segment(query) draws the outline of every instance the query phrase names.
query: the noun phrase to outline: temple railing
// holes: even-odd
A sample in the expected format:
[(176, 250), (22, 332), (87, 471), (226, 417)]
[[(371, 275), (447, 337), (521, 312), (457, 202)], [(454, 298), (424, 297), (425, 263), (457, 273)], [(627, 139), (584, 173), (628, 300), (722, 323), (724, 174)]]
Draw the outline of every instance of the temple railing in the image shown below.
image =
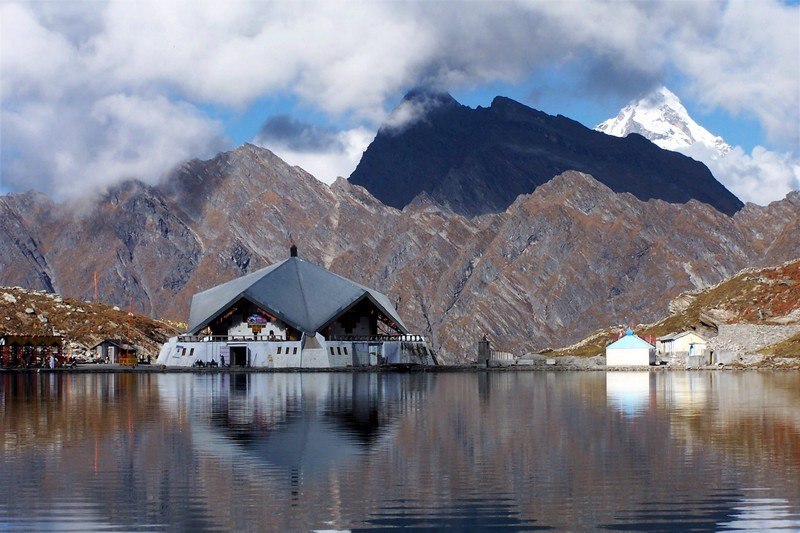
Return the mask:
[(400, 342), (425, 342), (424, 336), (408, 334), (406, 335), (334, 335), (327, 339), (328, 341), (355, 342), (385, 342), (389, 341)]
[(256, 341), (265, 341), (284, 342), (288, 340), (284, 337), (286, 336), (276, 335), (178, 335), (178, 342), (233, 342)]
[[(286, 336), (277, 335), (179, 335), (176, 342), (233, 342), (258, 341), (287, 342)], [(425, 342), (424, 336), (420, 335), (405, 334), (407, 335), (334, 335), (327, 339), (328, 341), (339, 342)]]

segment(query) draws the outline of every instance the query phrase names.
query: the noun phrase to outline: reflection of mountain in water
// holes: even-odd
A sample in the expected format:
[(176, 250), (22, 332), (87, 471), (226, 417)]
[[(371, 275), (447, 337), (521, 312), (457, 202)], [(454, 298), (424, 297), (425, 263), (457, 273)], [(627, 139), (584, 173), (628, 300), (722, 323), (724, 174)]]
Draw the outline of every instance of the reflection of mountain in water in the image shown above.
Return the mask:
[(0, 374), (0, 411), (2, 422), (0, 445), (0, 476), (4, 489), (0, 494), (0, 529), (47, 530), (64, 527), (78, 531), (119, 529), (136, 530), (148, 523), (153, 530), (167, 520), (173, 530), (198, 531), (213, 528), (214, 522), (203, 505), (203, 496), (187, 489), (195, 477), (196, 463), (191, 441), (182, 437), (184, 426), (180, 421), (162, 426), (163, 407), (157, 375), (109, 374), (70, 375), (58, 373), (36, 374)]
[[(385, 375), (315, 374), (64, 376), (0, 376), (0, 477), (7, 487), (0, 495), (3, 524), (23, 530), (47, 529), (62, 522), (78, 529), (255, 530), (342, 529), (366, 527), (493, 528), (529, 529), (549, 525), (558, 530), (695, 528), (752, 527), (800, 527), (800, 491), (795, 474), (800, 466), (800, 377), (796, 373), (652, 372), (645, 382), (613, 383), (602, 373), (510, 373)], [(636, 416), (630, 417), (616, 398), (627, 391), (638, 401)]]

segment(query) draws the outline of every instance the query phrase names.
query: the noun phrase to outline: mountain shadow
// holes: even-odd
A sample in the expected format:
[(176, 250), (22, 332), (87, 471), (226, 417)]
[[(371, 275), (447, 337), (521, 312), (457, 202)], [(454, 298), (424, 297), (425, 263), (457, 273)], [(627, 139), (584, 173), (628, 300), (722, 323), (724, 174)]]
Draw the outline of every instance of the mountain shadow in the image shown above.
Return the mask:
[(705, 165), (681, 154), (662, 149), (640, 135), (632, 134), (624, 138), (613, 137), (590, 129), (564, 116), (551, 116), (504, 97), (496, 97), (490, 107), (473, 109), (460, 104), (448, 94), (416, 90), (409, 93), (381, 128), (349, 179), (351, 183), (362, 186), (387, 205), (402, 209), (422, 192), (461, 215), (473, 216), (504, 211), (521, 194), (529, 193), (564, 171), (575, 170), (590, 174), (616, 192), (629, 192), (644, 201), (655, 198), (674, 203), (685, 203), (693, 199), (706, 203), (730, 216), (745, 205), (713, 177)]

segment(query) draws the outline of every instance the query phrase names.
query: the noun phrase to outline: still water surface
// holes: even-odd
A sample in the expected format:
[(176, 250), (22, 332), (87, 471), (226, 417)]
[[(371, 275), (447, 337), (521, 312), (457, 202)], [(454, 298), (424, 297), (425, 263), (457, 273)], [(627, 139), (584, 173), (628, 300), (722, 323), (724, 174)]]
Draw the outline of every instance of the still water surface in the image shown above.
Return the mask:
[(503, 373), (345, 374), (10, 374), (0, 375), (1, 452), (0, 463), (0, 530), (275, 530), (407, 528), (609, 530), (733, 530), (800, 529), (800, 372), (677, 372), (629, 373), (507, 372)]

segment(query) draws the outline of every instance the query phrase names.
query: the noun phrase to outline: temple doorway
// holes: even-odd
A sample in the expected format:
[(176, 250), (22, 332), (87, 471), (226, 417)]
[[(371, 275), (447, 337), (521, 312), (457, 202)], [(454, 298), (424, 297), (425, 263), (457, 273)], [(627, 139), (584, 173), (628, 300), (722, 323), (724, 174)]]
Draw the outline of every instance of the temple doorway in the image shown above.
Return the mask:
[(231, 362), (232, 366), (236, 366), (243, 367), (248, 366), (248, 359), (247, 355), (248, 349), (246, 346), (235, 346), (230, 348), (230, 352)]

